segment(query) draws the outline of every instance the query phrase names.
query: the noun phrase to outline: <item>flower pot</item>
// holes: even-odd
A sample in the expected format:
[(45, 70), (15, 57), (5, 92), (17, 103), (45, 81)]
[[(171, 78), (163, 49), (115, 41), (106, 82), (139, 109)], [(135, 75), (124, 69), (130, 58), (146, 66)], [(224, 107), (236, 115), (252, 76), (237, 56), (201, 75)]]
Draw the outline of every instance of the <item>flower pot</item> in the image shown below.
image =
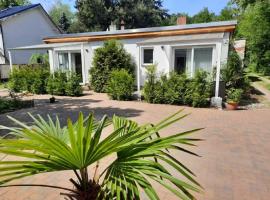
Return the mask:
[(227, 102), (226, 105), (226, 109), (229, 110), (236, 110), (238, 107), (238, 103), (236, 102)]

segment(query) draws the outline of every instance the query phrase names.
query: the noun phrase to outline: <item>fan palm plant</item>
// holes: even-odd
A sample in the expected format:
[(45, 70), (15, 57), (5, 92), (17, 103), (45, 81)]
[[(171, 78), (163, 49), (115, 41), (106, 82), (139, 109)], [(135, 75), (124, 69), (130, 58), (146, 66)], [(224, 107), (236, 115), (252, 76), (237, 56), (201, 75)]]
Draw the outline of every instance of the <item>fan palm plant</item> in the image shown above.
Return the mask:
[[(0, 161), (0, 181), (1, 187), (24, 186), (32, 186), (53, 187), (68, 191), (62, 194), (68, 199), (81, 200), (112, 199), (125, 199), (129, 200), (140, 199), (140, 191), (142, 190), (151, 200), (159, 198), (155, 190), (152, 186), (152, 182), (156, 182), (163, 186), (181, 199), (195, 199), (192, 193), (201, 191), (201, 187), (198, 182), (194, 179), (194, 174), (182, 163), (170, 154), (170, 150), (175, 150), (180, 151), (194, 155), (196, 154), (184, 148), (183, 145), (193, 145), (193, 142), (200, 139), (186, 137), (199, 129), (179, 133), (165, 137), (161, 137), (158, 133), (160, 130), (181, 119), (186, 117), (180, 111), (163, 120), (155, 125), (147, 124), (140, 126), (135, 122), (121, 117), (115, 116), (110, 120), (105, 116), (99, 121), (95, 120), (93, 115), (91, 114), (85, 118), (81, 112), (77, 120), (74, 124), (69, 118), (67, 121), (67, 126), (61, 127), (58, 117), (55, 122), (48, 116), (47, 122), (40, 116), (35, 117), (31, 115), (34, 123), (31, 127), (13, 118), (8, 117), (20, 126), (17, 128), (13, 128), (2, 126), (0, 128), (9, 130), (12, 137), (8, 139), (0, 138), (0, 153), (15, 156), (26, 159), (15, 161)], [(72, 189), (49, 185), (38, 185), (30, 184), (12, 185), (7, 183), (13, 180), (32, 175), (63, 170), (73, 170), (77, 179), (69, 179), (75, 187)], [(112, 155), (116, 155), (114, 161), (108, 164), (107, 168), (99, 174), (98, 172), (99, 162), (106, 157)], [(113, 124), (114, 129), (111, 134), (101, 140), (104, 128), (111, 124)], [(169, 166), (181, 175), (182, 179), (176, 178), (165, 168)], [(92, 173), (88, 169), (90, 165), (96, 165), (95, 169)], [(89, 178), (91, 173), (94, 178)]]

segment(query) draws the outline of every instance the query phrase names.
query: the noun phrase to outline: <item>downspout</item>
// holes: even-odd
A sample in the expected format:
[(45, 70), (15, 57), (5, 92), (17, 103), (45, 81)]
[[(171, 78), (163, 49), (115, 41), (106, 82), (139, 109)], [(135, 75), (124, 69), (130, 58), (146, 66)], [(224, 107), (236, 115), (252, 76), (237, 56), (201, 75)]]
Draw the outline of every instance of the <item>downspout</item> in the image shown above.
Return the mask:
[(138, 100), (141, 100), (141, 96), (140, 85), (140, 73), (141, 59), (141, 47), (139, 46), (138, 45), (139, 49), (139, 62), (137, 68), (137, 86)]

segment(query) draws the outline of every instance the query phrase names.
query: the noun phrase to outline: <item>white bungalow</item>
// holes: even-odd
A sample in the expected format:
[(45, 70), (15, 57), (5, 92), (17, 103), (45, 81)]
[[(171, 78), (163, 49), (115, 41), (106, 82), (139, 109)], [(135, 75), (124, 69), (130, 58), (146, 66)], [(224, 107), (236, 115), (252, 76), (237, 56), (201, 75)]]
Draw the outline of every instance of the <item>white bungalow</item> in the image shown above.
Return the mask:
[[(45, 44), (23, 47), (13, 48), (13, 50), (40, 49), (48, 49), (50, 60), (50, 68), (51, 72), (58, 70), (71, 70), (81, 75), (83, 84), (89, 83), (89, 70), (92, 66), (92, 62), (95, 49), (101, 47), (104, 41), (110, 39), (117, 39), (121, 41), (126, 49), (132, 56), (137, 66), (136, 73), (136, 85), (139, 92), (144, 83), (146, 76), (146, 69), (147, 65), (156, 63), (158, 72), (167, 73), (174, 70), (186, 72), (189, 76), (193, 76), (196, 69), (202, 69), (210, 72), (216, 67), (216, 86), (215, 97), (219, 97), (219, 85), (220, 69), (227, 61), (230, 37), (236, 26), (237, 21), (225, 21), (221, 22), (216, 22), (196, 24), (181, 24), (174, 26), (133, 29), (125, 30), (122, 26), (120, 30), (116, 30), (114, 25), (110, 27), (110, 31), (81, 33), (75, 34), (61, 34), (54, 36), (49, 36), (43, 39)], [(179, 22), (185, 22), (185, 19), (180, 19)]]

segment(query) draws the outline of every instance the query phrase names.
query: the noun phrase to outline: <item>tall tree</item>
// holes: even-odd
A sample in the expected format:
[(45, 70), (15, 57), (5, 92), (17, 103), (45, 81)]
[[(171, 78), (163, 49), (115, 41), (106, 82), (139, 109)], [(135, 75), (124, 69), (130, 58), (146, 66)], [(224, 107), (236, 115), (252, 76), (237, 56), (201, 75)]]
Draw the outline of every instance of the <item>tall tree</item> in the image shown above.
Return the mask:
[[(59, 27), (63, 25), (60, 23), (63, 17), (63, 12), (64, 14), (64, 20), (68, 21), (70, 25), (75, 21), (75, 14), (72, 12), (70, 7), (69, 4), (66, 4), (61, 1), (62, 0), (57, 0), (56, 2), (49, 11), (49, 14), (52, 19), (55, 23), (55, 24), (59, 26)], [(67, 30), (65, 31), (69, 32), (71, 31)]]
[(155, 26), (159, 26), (167, 15), (167, 11), (162, 8), (162, 0), (76, 0), (76, 7), (78, 11), (78, 19), (90, 30), (106, 30), (109, 26), (112, 21), (119, 25), (120, 21), (124, 20), (127, 28), (137, 28)]
[(11, 7), (17, 6), (30, 4), (30, 1), (28, 0), (0, 0), (0, 10)]
[(208, 8), (206, 7), (204, 8), (198, 13), (192, 17), (192, 23), (204, 23), (214, 21), (216, 18), (216, 16), (214, 12), (210, 12)]
[(71, 25), (68, 19), (69, 18), (67, 18), (65, 13), (62, 13), (62, 15), (59, 21), (59, 27), (63, 32), (67, 33), (70, 26)]
[(223, 21), (236, 19), (238, 17), (238, 13), (235, 7), (233, 7), (229, 5), (225, 7), (221, 10), (219, 15), (217, 17), (216, 15), (216, 20), (219, 21)]
[(247, 46), (248, 50), (247, 52), (247, 56), (249, 63), (249, 65), (253, 70), (267, 74), (270, 74), (270, 15), (270, 2), (267, 0), (263, 1), (259, 1), (255, 3), (248, 5), (241, 16), (240, 21), (238, 28), (238, 37), (242, 37), (247, 39)]
[(116, 6), (116, 1), (112, 0), (76, 0), (75, 4), (75, 8), (78, 10), (77, 17), (78, 15), (78, 20), (87, 27), (88, 31), (91, 31), (106, 30), (109, 26), (112, 20), (114, 19), (115, 13), (114, 11)]

